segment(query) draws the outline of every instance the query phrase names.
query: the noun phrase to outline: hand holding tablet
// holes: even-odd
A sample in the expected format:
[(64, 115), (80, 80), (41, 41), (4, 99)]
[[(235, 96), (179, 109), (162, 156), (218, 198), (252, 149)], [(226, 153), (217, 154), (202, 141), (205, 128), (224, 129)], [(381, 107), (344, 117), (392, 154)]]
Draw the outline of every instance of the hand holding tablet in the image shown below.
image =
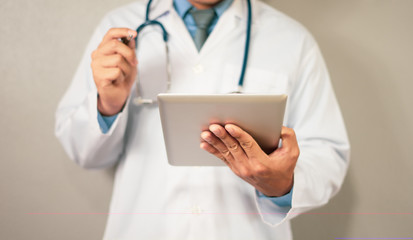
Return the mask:
[(241, 94), (211, 95), (160, 94), (158, 97), (162, 125), (168, 160), (171, 165), (178, 166), (225, 166), (224, 162), (202, 149), (200, 149), (201, 133), (209, 129), (211, 124), (216, 125), (224, 126), (231, 123), (239, 127), (249, 133), (262, 149), (267, 153), (274, 151), (277, 147), (279, 142), (287, 96), (285, 95), (263, 95)]
[(281, 132), (282, 146), (269, 154), (265, 153), (251, 136), (240, 128), (232, 124), (228, 124), (223, 127), (216, 124), (212, 124), (209, 131), (204, 131), (201, 135), (202, 139), (201, 148), (205, 150), (224, 162), (236, 175), (253, 186), (257, 190), (267, 196), (272, 197), (277, 197), (282, 196), (291, 191), (293, 184), (295, 166), (300, 153), (294, 130), (290, 128), (283, 127)]

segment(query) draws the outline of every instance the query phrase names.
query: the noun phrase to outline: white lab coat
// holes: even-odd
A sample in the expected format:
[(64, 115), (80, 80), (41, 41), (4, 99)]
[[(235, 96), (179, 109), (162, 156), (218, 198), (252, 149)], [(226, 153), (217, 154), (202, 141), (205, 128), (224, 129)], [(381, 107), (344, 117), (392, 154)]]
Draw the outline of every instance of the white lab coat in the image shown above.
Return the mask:
[[(56, 134), (70, 158), (84, 168), (106, 168), (118, 163), (112, 199), (104, 239), (112, 240), (147, 239), (216, 239), (291, 239), (290, 219), (307, 210), (325, 204), (340, 189), (349, 161), (349, 145), (342, 117), (331, 85), (326, 67), (316, 43), (306, 29), (285, 15), (260, 2), (253, 1), (253, 19), (250, 52), (244, 87), (245, 92), (264, 93), (287, 93), (289, 96), (284, 125), (295, 129), (301, 153), (295, 171), (292, 207), (280, 207), (265, 198), (258, 198), (254, 188), (239, 178), (226, 167), (171, 167), (167, 162), (159, 115), (157, 106), (137, 106), (132, 103), (134, 89), (127, 103), (107, 134), (103, 134), (97, 120), (97, 92), (90, 69), (90, 54), (97, 46), (108, 29), (112, 27), (128, 27), (133, 29), (143, 22), (146, 2), (137, 2), (110, 12), (103, 20), (93, 35), (71, 85), (60, 103), (56, 115)], [(171, 0), (154, 1), (150, 16), (162, 22), (169, 33), (169, 44), (172, 68), (172, 81), (171, 92), (192, 93), (226, 93), (236, 90), (243, 57), (245, 37), (246, 1), (234, 0), (232, 5), (220, 18), (199, 54), (184, 24), (173, 8)], [(158, 84), (163, 88), (165, 81), (165, 56), (164, 47), (158, 27), (150, 27), (141, 34), (138, 58), (138, 68), (142, 81), (149, 85), (148, 89)]]

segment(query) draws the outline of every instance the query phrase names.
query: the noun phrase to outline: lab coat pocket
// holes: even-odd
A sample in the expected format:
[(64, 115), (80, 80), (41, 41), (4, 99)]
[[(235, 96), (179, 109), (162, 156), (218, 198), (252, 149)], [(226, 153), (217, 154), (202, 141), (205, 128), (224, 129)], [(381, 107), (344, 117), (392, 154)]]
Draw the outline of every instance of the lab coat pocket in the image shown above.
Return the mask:
[[(244, 80), (243, 93), (254, 93), (287, 94), (288, 89), (288, 77), (286, 74), (273, 72), (256, 68), (248, 67), (246, 73)], [(233, 92), (238, 90), (238, 84), (240, 73), (240, 67), (232, 65), (227, 65), (224, 70), (223, 75), (221, 93), (226, 93)]]

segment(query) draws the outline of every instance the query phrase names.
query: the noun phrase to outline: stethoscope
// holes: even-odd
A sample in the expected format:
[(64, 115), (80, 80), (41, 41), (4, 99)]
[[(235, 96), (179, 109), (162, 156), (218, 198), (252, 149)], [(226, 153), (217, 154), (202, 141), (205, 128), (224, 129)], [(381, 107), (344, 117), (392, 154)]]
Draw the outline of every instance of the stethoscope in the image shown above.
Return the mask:
[[(151, 25), (154, 26), (159, 26), (162, 32), (163, 40), (165, 45), (166, 57), (167, 77), (167, 81), (166, 92), (169, 92), (171, 85), (171, 67), (169, 54), (168, 41), (168, 33), (162, 23), (155, 19), (151, 20), (149, 18), (149, 14), (152, 1), (153, 0), (149, 0), (146, 7), (146, 11), (145, 22), (137, 27), (137, 36), (135, 37), (136, 47), (136, 52), (138, 49), (138, 37), (140, 32), (146, 27)], [(242, 93), (242, 91), (246, 69), (248, 57), (250, 41), (251, 29), (251, 20), (252, 16), (251, 5), (251, 0), (246, 0), (247, 4), (247, 19), (246, 36), (244, 54), (240, 76), (238, 84), (238, 90), (232, 93)], [(139, 88), (140, 84), (139, 73), (136, 80), (136, 92), (137, 94), (133, 102), (138, 105), (144, 105), (156, 103), (156, 99), (143, 98)]]

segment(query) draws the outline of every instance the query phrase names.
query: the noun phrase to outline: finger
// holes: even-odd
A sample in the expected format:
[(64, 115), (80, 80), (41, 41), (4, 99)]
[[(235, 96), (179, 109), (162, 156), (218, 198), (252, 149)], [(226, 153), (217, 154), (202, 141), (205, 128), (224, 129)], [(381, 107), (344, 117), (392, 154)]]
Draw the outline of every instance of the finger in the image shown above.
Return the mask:
[(120, 54), (123, 57), (128, 61), (130, 65), (134, 66), (138, 63), (137, 62), (136, 56), (134, 48), (131, 48), (117, 40), (112, 40), (100, 46), (99, 46), (98, 50), (94, 53), (93, 57), (97, 58), (98, 57), (116, 54)]
[(104, 44), (109, 41), (113, 40), (117, 40), (123, 38), (129, 39), (133, 39), (137, 36), (137, 32), (131, 29), (127, 28), (111, 28), (105, 35), (102, 40), (101, 44)]
[(121, 68), (101, 68), (97, 70), (95, 74), (95, 78), (103, 80), (101, 81), (96, 81), (96, 84), (98, 88), (100, 87), (104, 87), (112, 84), (116, 81), (122, 81), (124, 77), (122, 71), (119, 69)]
[(295, 132), (292, 128), (288, 128), (283, 126), (281, 132), (282, 148), (289, 150), (298, 147), (298, 145), (296, 137)]
[(128, 76), (131, 72), (133, 67), (136, 67), (134, 66), (130, 66), (128, 62), (119, 54), (115, 54), (115, 55), (104, 56), (96, 60), (96, 65), (100, 66), (104, 68), (116, 68), (116, 67), (120, 68), (125, 76)]
[(230, 163), (232, 162), (227, 161), (227, 159), (215, 148), (208, 143), (201, 139), (200, 148), (212, 154), (216, 157), (222, 160), (237, 176), (240, 176), (240, 174), (236, 168)]
[(280, 149), (279, 147), (279, 151), (285, 151), (289, 153), (289, 155), (296, 159), (299, 157), (300, 152), (295, 132), (292, 128), (288, 128), (283, 126), (281, 132), (281, 136), (282, 144)]
[(220, 159), (226, 164), (229, 166), (230, 166), (230, 164), (222, 155), (219, 151), (208, 143), (204, 141), (203, 140), (200, 144), (200, 148), (206, 151), (211, 154), (212, 154), (216, 157)]
[(258, 156), (258, 154), (262, 152), (261, 148), (260, 147), (252, 137), (251, 135), (250, 135), (239, 127), (233, 124), (226, 124), (225, 126), (225, 130), (234, 138), (238, 141), (241, 147), (247, 156), (248, 158), (252, 158)]
[(134, 49), (135, 49), (136, 43), (135, 38), (132, 38), (129, 42), (128, 44), (129, 48)]
[(236, 161), (242, 161), (246, 160), (246, 156), (244, 151), (240, 146), (238, 142), (221, 126), (216, 124), (212, 124), (209, 128), (211, 132), (223, 142), (228, 150), (229, 150)]
[(233, 161), (233, 157), (230, 152), (222, 141), (209, 131), (205, 131), (201, 133), (201, 138), (213, 147), (219, 151), (222, 156), (228, 161), (230, 162)]

